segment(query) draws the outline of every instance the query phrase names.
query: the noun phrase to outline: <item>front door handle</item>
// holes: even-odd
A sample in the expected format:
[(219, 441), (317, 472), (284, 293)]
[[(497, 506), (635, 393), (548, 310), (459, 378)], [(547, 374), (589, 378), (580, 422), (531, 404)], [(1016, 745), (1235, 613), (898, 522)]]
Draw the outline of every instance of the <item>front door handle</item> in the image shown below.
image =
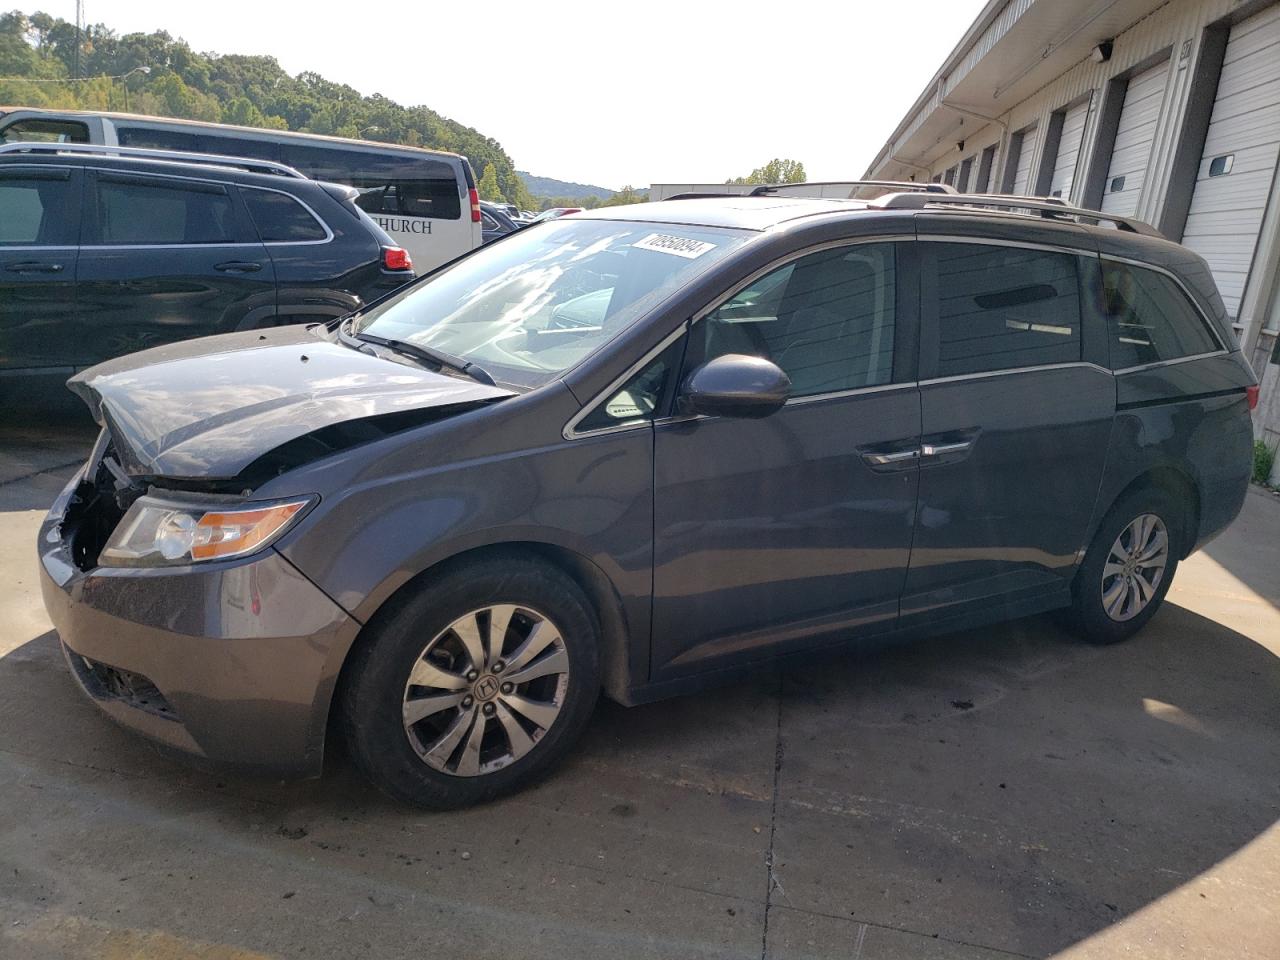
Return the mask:
[(5, 269), (10, 272), (23, 273), (55, 273), (60, 272), (64, 269), (64, 265), (59, 263), (32, 261), (9, 263)]
[(921, 454), (920, 450), (913, 449), (893, 452), (869, 452), (863, 454), (865, 461), (874, 466), (887, 466), (906, 463), (919, 458)]
[(262, 264), (257, 262), (245, 261), (226, 261), (215, 265), (214, 269), (224, 272), (244, 273), (259, 272), (262, 268)]

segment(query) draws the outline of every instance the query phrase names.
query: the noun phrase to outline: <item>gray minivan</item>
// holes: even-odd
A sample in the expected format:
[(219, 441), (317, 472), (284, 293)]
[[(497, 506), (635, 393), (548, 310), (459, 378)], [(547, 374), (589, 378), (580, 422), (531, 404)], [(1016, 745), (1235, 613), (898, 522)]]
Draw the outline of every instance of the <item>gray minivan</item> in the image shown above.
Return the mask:
[(87, 463), (58, 498), (39, 534), (44, 599), (76, 678), (106, 713), (157, 741), (197, 756), (286, 774), (319, 774), (327, 732), (344, 737), (357, 763), (384, 790), (407, 801), (446, 807), (493, 798), (548, 770), (584, 729), (599, 692), (628, 705), (692, 690), (772, 659), (1069, 608), (1085, 639), (1106, 644), (1131, 636), (1158, 610), (1179, 562), (1235, 518), (1247, 490), (1256, 381), (1237, 348), (1205, 261), (1139, 223), (1025, 198), (946, 196), (903, 189), (869, 201), (771, 197), (697, 198), (595, 211), (527, 228), (340, 322), (192, 340), (102, 364), (71, 379), (104, 428)]

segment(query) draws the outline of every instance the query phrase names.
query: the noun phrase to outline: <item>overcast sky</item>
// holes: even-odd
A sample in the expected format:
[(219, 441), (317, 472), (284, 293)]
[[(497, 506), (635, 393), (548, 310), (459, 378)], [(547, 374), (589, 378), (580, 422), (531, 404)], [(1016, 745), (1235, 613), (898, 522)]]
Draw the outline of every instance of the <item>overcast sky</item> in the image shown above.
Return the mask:
[[(896, 5), (804, 0), (768, 4), (656, 0), (644, 3), (575, 0), (375, 3), (275, 3), (222, 0), (216, 4), (160, 0), (85, 0), (85, 18), (125, 33), (163, 29), (206, 52), (274, 55), (292, 75), (308, 69), (369, 94), (377, 92), (404, 104), (422, 103), (499, 141), (523, 171), (614, 188), (628, 183), (722, 181), (779, 156), (802, 160), (810, 179), (847, 179), (859, 176), (985, 3), (981, 0), (904, 0)], [(23, 5), (74, 20), (73, 0), (29, 0)]]

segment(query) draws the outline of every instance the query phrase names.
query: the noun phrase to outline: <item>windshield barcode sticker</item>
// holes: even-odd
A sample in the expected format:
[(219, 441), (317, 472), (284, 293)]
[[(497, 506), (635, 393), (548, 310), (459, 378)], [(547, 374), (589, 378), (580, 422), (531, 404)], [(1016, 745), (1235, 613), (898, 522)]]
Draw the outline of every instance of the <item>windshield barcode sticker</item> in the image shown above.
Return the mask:
[(657, 234), (651, 234), (633, 244), (634, 248), (669, 254), (688, 259), (694, 259), (715, 248), (716, 244), (674, 236)]

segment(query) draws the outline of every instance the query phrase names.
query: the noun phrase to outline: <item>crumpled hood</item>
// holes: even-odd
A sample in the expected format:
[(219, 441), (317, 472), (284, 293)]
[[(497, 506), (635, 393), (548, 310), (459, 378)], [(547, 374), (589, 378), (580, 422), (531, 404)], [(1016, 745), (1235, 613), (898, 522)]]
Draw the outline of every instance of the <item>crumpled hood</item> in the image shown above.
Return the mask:
[(324, 339), (303, 326), (237, 333), (172, 344), (103, 363), (73, 376), (67, 385), (88, 404), (96, 419), (110, 429), (124, 468), (132, 474), (179, 478), (214, 479), (234, 477), (265, 453), (302, 436), (338, 423), (418, 410), (466, 407), (514, 395), (512, 391), (375, 357)]

